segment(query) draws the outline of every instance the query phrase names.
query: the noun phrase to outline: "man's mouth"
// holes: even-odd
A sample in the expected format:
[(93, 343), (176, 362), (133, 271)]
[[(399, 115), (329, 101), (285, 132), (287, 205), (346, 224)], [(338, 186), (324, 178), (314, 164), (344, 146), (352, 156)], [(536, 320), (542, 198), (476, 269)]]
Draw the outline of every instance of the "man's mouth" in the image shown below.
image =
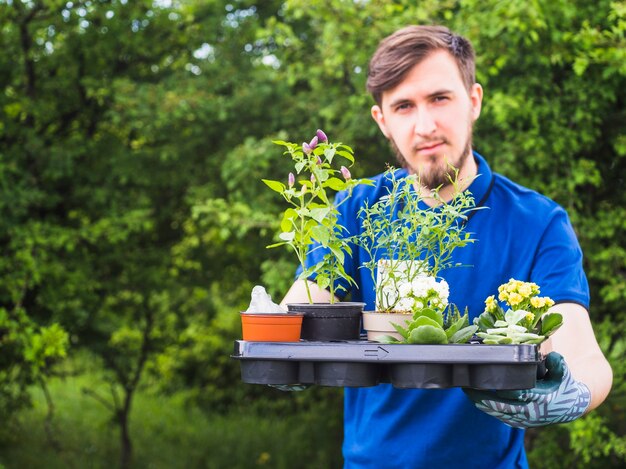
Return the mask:
[(434, 141), (436, 142), (431, 142), (420, 145), (416, 147), (416, 153), (427, 153), (438, 150), (439, 148), (443, 146), (445, 142), (443, 141)]

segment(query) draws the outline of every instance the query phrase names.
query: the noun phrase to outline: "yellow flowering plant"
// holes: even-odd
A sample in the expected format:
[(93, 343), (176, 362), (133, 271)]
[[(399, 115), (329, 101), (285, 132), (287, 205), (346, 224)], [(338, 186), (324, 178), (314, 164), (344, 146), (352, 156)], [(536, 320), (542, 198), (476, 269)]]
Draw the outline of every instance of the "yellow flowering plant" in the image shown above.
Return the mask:
[[(474, 319), (474, 325), (478, 326), (477, 336), (483, 339), (484, 344), (539, 344), (552, 334), (562, 325), (563, 319), (561, 314), (557, 313), (544, 314), (555, 304), (551, 297), (539, 297), (540, 287), (534, 283), (511, 279), (498, 288), (498, 297), (491, 295), (485, 301), (485, 310), (480, 316)], [(506, 312), (500, 303), (507, 306)]]

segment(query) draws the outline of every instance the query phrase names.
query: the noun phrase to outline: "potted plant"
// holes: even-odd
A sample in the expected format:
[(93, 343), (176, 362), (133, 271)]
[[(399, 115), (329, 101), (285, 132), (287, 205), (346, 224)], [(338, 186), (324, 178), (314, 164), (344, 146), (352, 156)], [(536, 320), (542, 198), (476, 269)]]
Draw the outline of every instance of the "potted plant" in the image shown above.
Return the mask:
[[(343, 143), (331, 143), (321, 129), (316, 134), (309, 143), (298, 144), (282, 141), (273, 142), (286, 148), (284, 155), (289, 156), (293, 163), (293, 172), (288, 173), (286, 185), (283, 181), (262, 179), (268, 187), (281, 195), (287, 204), (280, 223), (279, 242), (267, 247), (287, 246), (294, 252), (299, 262), (301, 271), (298, 278), (305, 280), (313, 276), (320, 287), (330, 289), (331, 304), (313, 304), (307, 281), (305, 282), (309, 303), (288, 305), (289, 311), (304, 312), (302, 338), (306, 340), (345, 340), (358, 339), (360, 334), (360, 317), (364, 304), (353, 302), (335, 302), (336, 293), (342, 288), (336, 280), (343, 279), (353, 285), (354, 281), (344, 270), (343, 263), (346, 255), (351, 255), (350, 245), (344, 235), (345, 229), (339, 222), (338, 205), (333, 204), (332, 193), (346, 190), (347, 196), (340, 202), (345, 204), (355, 187), (361, 184), (372, 184), (368, 179), (353, 180), (347, 165), (337, 169), (337, 160), (343, 158), (349, 167), (355, 162), (353, 149)], [(305, 264), (306, 255), (312, 249), (325, 249), (326, 253), (320, 262), (308, 268)]]
[(474, 241), (466, 231), (464, 222), (475, 205), (471, 193), (459, 190), (458, 172), (450, 181), (456, 190), (453, 199), (448, 202), (442, 200), (437, 190), (432, 191), (433, 206), (426, 205), (417, 188), (421, 184), (416, 174), (398, 178), (396, 169), (391, 168), (384, 175), (390, 182), (389, 193), (371, 205), (366, 204), (359, 213), (364, 230), (356, 237), (355, 243), (363, 248), (370, 258), (362, 266), (369, 270), (376, 285), (376, 311), (363, 313), (364, 328), (368, 331), (368, 339), (382, 341), (387, 343), (400, 342), (419, 344), (452, 343), (466, 342), (478, 328), (469, 324), (467, 313), (461, 315), (456, 307), (448, 304), (448, 284), (437, 276), (444, 269), (456, 266), (452, 259), (453, 251)]
[[(485, 344), (540, 344), (562, 326), (563, 318), (560, 313), (546, 313), (550, 307), (554, 305), (554, 301), (548, 297), (539, 297), (540, 289), (537, 284), (530, 282), (524, 282), (511, 278), (507, 283), (500, 285), (498, 289), (498, 301), (493, 294), (485, 300), (485, 311), (478, 317), (474, 319), (474, 325), (480, 330), (477, 334)], [(507, 307), (506, 312), (498, 302), (504, 303)]]

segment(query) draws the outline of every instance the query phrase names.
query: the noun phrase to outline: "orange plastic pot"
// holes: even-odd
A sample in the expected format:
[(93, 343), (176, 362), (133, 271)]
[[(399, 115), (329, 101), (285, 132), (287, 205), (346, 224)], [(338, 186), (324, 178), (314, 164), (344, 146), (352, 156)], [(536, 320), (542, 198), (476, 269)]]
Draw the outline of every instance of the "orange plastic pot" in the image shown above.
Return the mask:
[(241, 312), (243, 340), (250, 341), (275, 342), (296, 342), (300, 340), (303, 315), (299, 313), (277, 314), (247, 313)]

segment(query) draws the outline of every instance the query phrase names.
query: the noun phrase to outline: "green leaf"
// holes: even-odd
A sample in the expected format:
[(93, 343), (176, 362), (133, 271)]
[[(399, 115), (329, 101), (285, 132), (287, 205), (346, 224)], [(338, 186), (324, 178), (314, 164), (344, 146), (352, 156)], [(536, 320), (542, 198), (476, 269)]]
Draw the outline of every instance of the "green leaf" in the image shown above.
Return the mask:
[(479, 317), (474, 319), (474, 324), (478, 325), (478, 326), (481, 331), (485, 331), (495, 327), (495, 323), (496, 319), (491, 313), (487, 312), (483, 312)]
[(321, 223), (328, 215), (331, 211), (332, 209), (329, 207), (324, 207), (322, 208), (315, 208), (311, 210), (309, 216), (315, 220), (319, 223)]
[(541, 334), (547, 337), (555, 332), (559, 328), (560, 328), (563, 322), (563, 316), (559, 313), (548, 313), (542, 317), (541, 322)]
[(401, 325), (392, 322), (391, 324), (394, 328), (405, 340), (408, 339), (409, 335), (409, 331), (408, 328), (402, 327)]
[[(459, 318), (446, 330), (446, 334), (449, 339), (464, 327), (468, 321), (468, 315), (464, 315)], [(475, 326), (477, 331), (478, 327), (479, 326)]]
[(517, 333), (513, 334), (510, 334), (510, 336), (516, 343), (520, 343), (530, 341), (538, 340), (542, 341), (545, 337), (546, 336), (541, 336), (534, 333)]
[(283, 242), (278, 242), (280, 243), (276, 243), (266, 246), (267, 249), (269, 249), (281, 246), (288, 244), (289, 243)]
[(328, 162), (331, 163), (332, 163), (332, 161), (336, 152), (337, 151), (333, 148), (328, 148), (324, 151), (324, 155)]
[(331, 189), (336, 191), (340, 191), (345, 189), (347, 185), (346, 182), (340, 179), (335, 177), (331, 177), (327, 181), (326, 180), (324, 185), (331, 188)]
[(419, 316), (423, 316), (427, 317), (431, 319), (435, 322), (441, 327), (443, 328), (444, 319), (442, 314), (433, 310), (434, 309), (427, 308), (423, 309), (419, 312)]
[[(514, 341), (509, 337), (503, 336), (499, 336), (485, 335), (487, 336), (483, 338), (483, 343), (485, 344), (489, 344), (493, 345), (498, 344), (510, 344)], [(481, 334), (477, 334), (477, 335), (482, 337)]]
[(450, 343), (465, 343), (469, 341), (476, 332), (479, 326), (473, 325), (462, 328), (458, 331), (448, 338)]
[(341, 249), (334, 246), (330, 246), (331, 251), (337, 259), (341, 265), (342, 264), (344, 263), (345, 255), (343, 251)]
[(313, 239), (319, 242), (322, 246), (326, 247), (328, 244), (330, 235), (328, 229), (321, 225), (318, 225), (311, 229), (311, 235)]
[(436, 321), (429, 317), (425, 316), (421, 316), (411, 322), (408, 327), (411, 330), (423, 325), (430, 325), (432, 326), (441, 328), (441, 325)]
[(283, 232), (287, 232), (293, 230), (294, 226), (293, 220), (297, 218), (298, 214), (296, 210), (292, 208), (288, 208), (284, 213), (281, 222), (280, 228)]
[(325, 289), (329, 287), (331, 282), (329, 277), (320, 273), (316, 276), (315, 280), (317, 284), (320, 289)]
[[(528, 312), (524, 310), (511, 310), (509, 309), (505, 314), (504, 318), (507, 324), (511, 325), (515, 325), (517, 324), (522, 320), (523, 320)], [(497, 322), (495, 326), (498, 326)]]
[(401, 343), (401, 341), (394, 337), (389, 335), (381, 335), (374, 338), (375, 341), (386, 344), (394, 344)]
[(263, 182), (271, 189), (277, 192), (282, 194), (285, 190), (286, 188), (285, 184), (281, 183), (280, 181), (276, 181), (272, 180), (262, 179)]
[(353, 154), (347, 151), (342, 150), (338, 150), (337, 153), (338, 154), (342, 156), (348, 160), (352, 163), (354, 163), (355, 160)]
[(440, 327), (436, 327), (431, 325), (423, 325), (411, 331), (408, 339), (409, 343), (416, 344), (447, 344), (448, 340), (444, 330)]
[(295, 231), (291, 231), (287, 232), (283, 232), (279, 234), (279, 239), (284, 240), (282, 241), (290, 242), (294, 240), (296, 234)]
[(539, 338), (526, 340), (521, 343), (525, 344), (541, 344), (546, 338), (546, 336), (539, 336), (537, 337)]

